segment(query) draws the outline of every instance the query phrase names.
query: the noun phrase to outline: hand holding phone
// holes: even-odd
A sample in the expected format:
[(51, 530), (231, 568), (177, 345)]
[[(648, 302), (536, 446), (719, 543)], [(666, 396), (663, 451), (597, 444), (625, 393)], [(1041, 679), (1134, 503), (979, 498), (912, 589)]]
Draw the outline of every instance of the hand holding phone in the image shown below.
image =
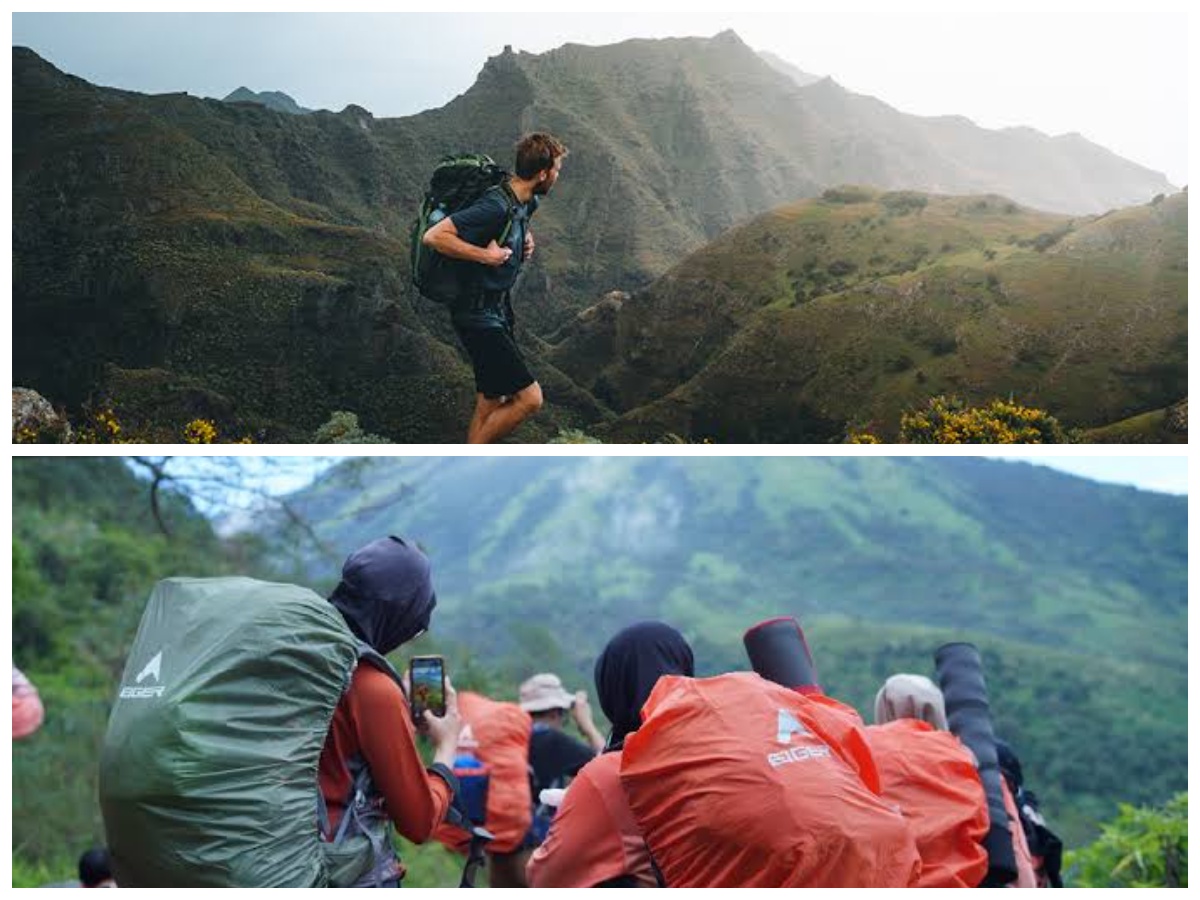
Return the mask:
[(446, 683), (444, 661), (441, 656), (415, 656), (410, 661), (409, 670), (410, 704), (413, 718), (419, 727), (424, 724), (424, 713), (428, 711), (435, 716), (444, 716), (446, 711)]

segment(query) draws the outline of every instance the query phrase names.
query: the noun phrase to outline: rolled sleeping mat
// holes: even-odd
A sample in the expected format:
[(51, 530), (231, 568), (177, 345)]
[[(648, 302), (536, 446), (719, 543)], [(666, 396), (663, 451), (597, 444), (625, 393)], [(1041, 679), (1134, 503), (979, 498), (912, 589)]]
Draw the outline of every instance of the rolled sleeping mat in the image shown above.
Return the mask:
[(793, 616), (773, 618), (756, 624), (745, 632), (743, 640), (753, 671), (765, 679), (803, 693), (820, 692), (816, 667), (799, 622)]
[(945, 707), (950, 731), (972, 750), (978, 762), (979, 774), (986, 793), (990, 823), (989, 831), (984, 842), (989, 858), (989, 869), (982, 886), (1003, 886), (1017, 880), (1017, 864), (1001, 784), (1002, 780), (981, 657), (976, 647), (968, 643), (948, 643), (935, 652), (936, 675), (945, 699)]

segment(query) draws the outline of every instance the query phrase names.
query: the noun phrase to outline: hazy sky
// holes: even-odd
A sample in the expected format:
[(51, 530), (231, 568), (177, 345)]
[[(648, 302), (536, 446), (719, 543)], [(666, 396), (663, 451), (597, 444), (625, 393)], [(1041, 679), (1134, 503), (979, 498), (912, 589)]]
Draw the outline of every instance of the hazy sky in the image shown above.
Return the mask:
[[(1004, 459), (1047, 466), (1090, 480), (1138, 487), (1143, 490), (1182, 495), (1188, 494), (1187, 458), (1183, 457), (1124, 456), (1120, 457), (1025, 455), (1018, 452), (1005, 455)], [(339, 458), (327, 457), (195, 457), (175, 460), (172, 465), (177, 474), (203, 479), (230, 466), (238, 466), (244, 470), (249, 484), (271, 495), (280, 496), (306, 486), (318, 474), (337, 462)], [(259, 500), (248, 494), (231, 492), (218, 505), (227, 504), (232, 508), (256, 507)]]
[(427, 13), (207, 13), (13, 13), (12, 43), (29, 46), (60, 68), (96, 83), (152, 93), (184, 90), (197, 95), (223, 97), (239, 86), (289, 92), (302, 106), (338, 110), (353, 102), (382, 117), (404, 115), (442, 105), (469, 88), (486, 58), (511, 43), (515, 49), (541, 53), (567, 42), (606, 44), (633, 37), (708, 36), (731, 27), (755, 50), (769, 50), (811, 74), (830, 75), (852, 91), (872, 95), (903, 111), (923, 115), (960, 114), (987, 128), (1027, 125), (1049, 134), (1077, 132), (1129, 159), (1166, 174), (1177, 187), (1187, 183), (1187, 16), (1184, 12), (1031, 11), (918, 11), (906, 2), (898, 12), (866, 11), (630, 13), (512, 12), (499, 14)]
[(1049, 457), (1008, 457), (1061, 470), (1090, 480), (1134, 486), (1144, 490), (1183, 495), (1188, 494), (1188, 460), (1184, 457), (1099, 457), (1095, 456)]

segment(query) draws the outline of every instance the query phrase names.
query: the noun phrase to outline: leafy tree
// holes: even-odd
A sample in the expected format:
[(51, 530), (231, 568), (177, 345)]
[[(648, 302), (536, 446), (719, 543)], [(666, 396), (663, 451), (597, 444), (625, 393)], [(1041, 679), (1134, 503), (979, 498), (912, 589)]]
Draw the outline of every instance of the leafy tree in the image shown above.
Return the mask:
[(1177, 795), (1164, 806), (1153, 808), (1121, 804), (1119, 816), (1103, 827), (1101, 837), (1090, 846), (1066, 854), (1067, 877), (1075, 887), (1187, 887), (1187, 792)]

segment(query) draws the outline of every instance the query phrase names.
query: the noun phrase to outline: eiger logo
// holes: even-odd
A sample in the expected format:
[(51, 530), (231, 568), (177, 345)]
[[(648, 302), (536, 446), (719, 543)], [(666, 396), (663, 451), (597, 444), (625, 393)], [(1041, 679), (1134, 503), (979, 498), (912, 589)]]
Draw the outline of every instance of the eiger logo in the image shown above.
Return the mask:
[(777, 742), (783, 744), (790, 744), (793, 735), (809, 736), (810, 732), (788, 711), (780, 709), (778, 713), (778, 725)]
[(790, 746), (795, 737), (808, 738), (816, 742), (815, 746), (788, 747), (789, 749), (767, 755), (767, 761), (774, 768), (811, 759), (828, 758), (831, 754), (830, 749), (822, 743), (788, 711), (780, 709), (778, 713), (776, 742)]
[[(160, 684), (153, 686), (138, 687), (134, 686), (123, 686), (118, 697), (124, 699), (140, 699), (162, 697), (165, 687)], [(161, 677), (162, 651), (159, 651), (136, 676), (135, 681), (139, 685), (147, 679), (152, 677), (155, 682), (160, 681)]]
[(162, 653), (160, 650), (150, 661), (136, 677), (136, 682), (139, 684), (148, 677), (153, 676), (157, 682), (160, 678), (160, 673), (162, 658)]

